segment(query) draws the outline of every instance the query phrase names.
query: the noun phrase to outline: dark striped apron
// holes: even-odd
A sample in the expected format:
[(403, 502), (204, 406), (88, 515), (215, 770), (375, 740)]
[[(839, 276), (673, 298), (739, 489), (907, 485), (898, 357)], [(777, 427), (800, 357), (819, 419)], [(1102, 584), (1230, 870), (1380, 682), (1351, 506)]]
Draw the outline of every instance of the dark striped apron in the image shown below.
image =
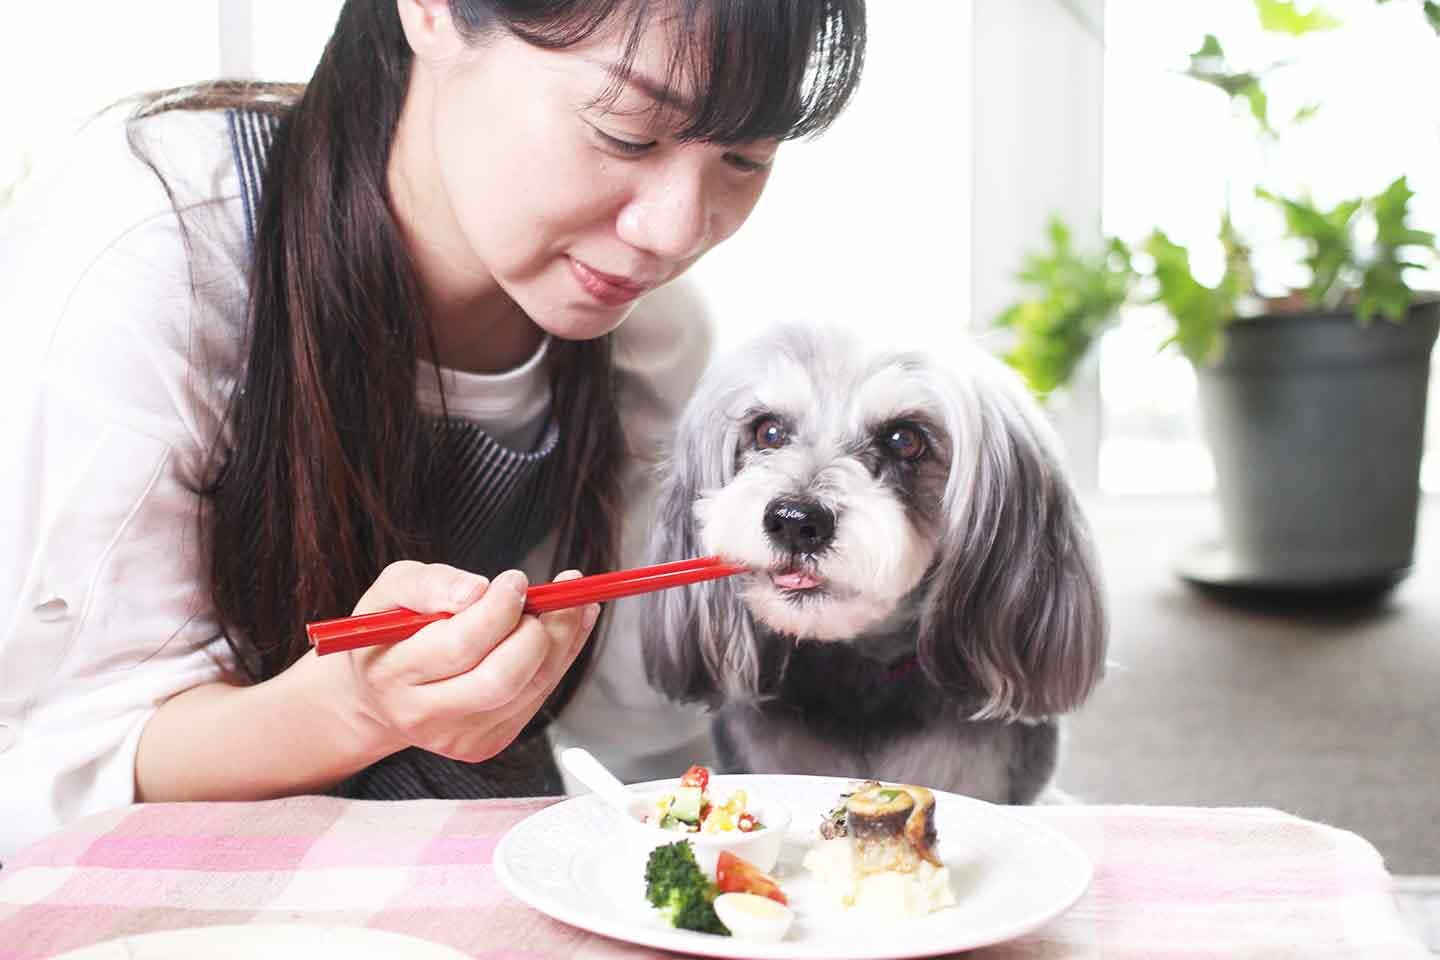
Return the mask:
[[(446, 503), (445, 560), (458, 567), (490, 575), (518, 565), (549, 531), (553, 512), (546, 508), (560, 434), (557, 423), (550, 422), (533, 451), (518, 451), (501, 446), (476, 424), (455, 416), (432, 418), (437, 445), (437, 467), (432, 494)], [(465, 763), (415, 748), (400, 751), (349, 777), (332, 791), (335, 795), (363, 799), (466, 798), (562, 794), (563, 786), (541, 723), (532, 723), (518, 739), (498, 756), (480, 763)], [(278, 115), (232, 110), (227, 113), (235, 164), (240, 178), (247, 249), (253, 249), (265, 164), (281, 122)]]

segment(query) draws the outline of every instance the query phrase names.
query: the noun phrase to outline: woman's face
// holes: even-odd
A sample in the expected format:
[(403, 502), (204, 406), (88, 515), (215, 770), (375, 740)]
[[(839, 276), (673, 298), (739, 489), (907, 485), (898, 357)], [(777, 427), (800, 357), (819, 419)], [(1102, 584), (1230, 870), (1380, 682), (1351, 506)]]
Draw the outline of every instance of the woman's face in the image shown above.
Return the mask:
[[(656, 113), (657, 103), (684, 102), (688, 90), (666, 91), (653, 81), (664, 77), (671, 50), (665, 20), (656, 17), (640, 39), (630, 78), (616, 98), (606, 99), (627, 38), (618, 29), (603, 29), (581, 44), (553, 52), (534, 47), (502, 31), (474, 46), (417, 52), (409, 104), (428, 108), (416, 127), (428, 126), (429, 181), (409, 183), (409, 191), (428, 194), (429, 217), (408, 219), (412, 238), (442, 260), (442, 272), (461, 285), (473, 280), (479, 300), (508, 298), (545, 331), (566, 339), (586, 339), (606, 333), (622, 322), (638, 297), (680, 275), (703, 254), (736, 231), (750, 214), (767, 180), (777, 143), (763, 142), (730, 147), (673, 140), (685, 117), (673, 105)], [(452, 29), (439, 16), (435, 30)]]

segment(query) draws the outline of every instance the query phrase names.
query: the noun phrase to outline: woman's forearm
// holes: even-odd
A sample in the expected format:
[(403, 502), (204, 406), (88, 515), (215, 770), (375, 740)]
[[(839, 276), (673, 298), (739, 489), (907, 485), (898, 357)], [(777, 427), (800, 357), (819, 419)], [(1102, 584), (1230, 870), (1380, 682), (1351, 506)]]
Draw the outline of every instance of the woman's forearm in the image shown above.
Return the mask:
[(141, 801), (224, 800), (258, 800), (325, 790), (398, 748), (398, 744), (386, 744), (370, 729), (323, 702), (316, 673), (319, 669), (313, 653), (277, 677), (249, 687), (210, 682), (177, 695), (161, 706), (142, 733), (135, 765), (136, 800)]

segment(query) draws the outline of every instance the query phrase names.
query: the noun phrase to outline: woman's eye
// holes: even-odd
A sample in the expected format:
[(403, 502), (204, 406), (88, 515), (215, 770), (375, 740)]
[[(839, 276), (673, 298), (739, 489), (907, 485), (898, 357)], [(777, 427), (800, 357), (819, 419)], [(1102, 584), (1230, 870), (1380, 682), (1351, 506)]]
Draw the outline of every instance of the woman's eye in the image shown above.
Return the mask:
[(754, 426), (754, 440), (756, 448), (761, 450), (774, 449), (784, 446), (788, 441), (788, 435), (783, 425), (775, 418), (768, 417), (760, 420)]
[(888, 428), (883, 434), (884, 444), (893, 455), (904, 461), (915, 461), (925, 454), (928, 449), (924, 435), (916, 428), (904, 425), (898, 425)]
[(724, 154), (724, 161), (739, 172), (752, 173), (764, 170), (770, 166), (770, 162), (753, 159), (734, 152), (728, 152)]
[(592, 127), (602, 146), (615, 153), (626, 156), (636, 156), (644, 153), (657, 145), (657, 141), (637, 142), (619, 138), (606, 133), (598, 128)]

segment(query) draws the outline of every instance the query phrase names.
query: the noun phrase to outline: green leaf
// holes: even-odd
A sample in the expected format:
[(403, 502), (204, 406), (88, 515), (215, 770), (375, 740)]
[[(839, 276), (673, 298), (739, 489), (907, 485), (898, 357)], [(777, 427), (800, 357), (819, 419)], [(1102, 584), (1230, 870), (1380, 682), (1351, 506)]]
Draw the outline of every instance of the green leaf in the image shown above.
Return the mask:
[(1342, 21), (1317, 6), (1307, 13), (1300, 12), (1294, 0), (1254, 0), (1262, 28), (1268, 32), (1283, 33), (1295, 36), (1302, 36), (1310, 33), (1334, 29), (1342, 25)]
[(1317, 115), (1321, 108), (1320, 103), (1310, 103), (1302, 106), (1297, 110), (1292, 118), (1292, 123), (1296, 125), (1302, 124), (1308, 121)]
[(1188, 249), (1175, 244), (1163, 231), (1157, 230), (1146, 241), (1145, 249), (1154, 261), (1153, 271), (1157, 290), (1155, 301), (1164, 306), (1176, 323), (1176, 332), (1166, 345), (1175, 344), (1194, 366), (1213, 362), (1222, 348), (1222, 330), (1235, 316), (1236, 306), (1233, 288), (1238, 286), (1227, 267), (1226, 278), (1215, 288), (1208, 287), (1193, 276)]
[[(1433, 259), (1439, 251), (1435, 234), (1408, 225), (1408, 206), (1415, 193), (1402, 175), (1374, 197), (1347, 200), (1328, 210), (1316, 206), (1310, 200), (1280, 197), (1261, 189), (1256, 194), (1284, 210), (1288, 235), (1304, 241), (1308, 249), (1305, 261), (1313, 273), (1307, 296), (1311, 302), (1331, 309), (1353, 299), (1358, 320), (1363, 324), (1380, 317), (1396, 322), (1404, 319), (1415, 296), (1407, 280), (1407, 271), (1423, 268), (1417, 253)], [(1370, 249), (1362, 252), (1356, 240), (1357, 222), (1363, 215), (1373, 221), (1375, 239)]]
[(1268, 97), (1257, 81), (1246, 86), (1241, 90), (1240, 94), (1248, 103), (1251, 113), (1261, 126), (1262, 130), (1272, 131), (1268, 116)]
[(1128, 300), (1135, 281), (1130, 252), (1119, 239), (1109, 239), (1098, 252), (1076, 251), (1069, 226), (1055, 216), (1048, 225), (1049, 250), (1027, 253), (1017, 278), (1029, 295), (1005, 309), (995, 322), (1016, 332), (1017, 340), (1005, 360), (1018, 370), (1037, 393), (1045, 394), (1065, 384), (1098, 337), (1115, 322), (1118, 311)]
[(1401, 176), (1389, 184), (1382, 192), (1367, 203), (1375, 225), (1374, 250), (1368, 262), (1360, 266), (1361, 274), (1358, 291), (1357, 318), (1363, 323), (1371, 322), (1377, 314), (1395, 323), (1403, 320), (1415, 296), (1405, 277), (1407, 271), (1422, 266), (1410, 258), (1412, 252), (1421, 251), (1433, 256), (1437, 253), (1435, 234), (1411, 228), (1407, 223), (1409, 202), (1414, 196), (1405, 176)]
[[(1233, 74), (1218, 38), (1212, 34), (1207, 34), (1198, 49), (1189, 55), (1190, 65), (1186, 73), (1191, 77), (1220, 85), (1220, 80)], [(1222, 86), (1228, 94), (1230, 90)]]
[(1332, 308), (1338, 305), (1352, 285), (1357, 264), (1354, 231), (1356, 217), (1365, 203), (1360, 199), (1346, 200), (1327, 211), (1315, 206), (1310, 200), (1281, 197), (1261, 188), (1256, 190), (1257, 196), (1278, 206), (1284, 214), (1288, 235), (1302, 240), (1308, 249), (1304, 262), (1311, 270), (1311, 282), (1305, 294), (1312, 304)]
[[(1407, 177), (1401, 176), (1389, 184), (1372, 202), (1377, 231), (1377, 243), (1397, 245), (1404, 242), (1399, 238), (1418, 232), (1409, 230), (1406, 224), (1409, 203), (1415, 195), (1408, 185)], [(1421, 240), (1422, 244), (1429, 241)]]
[(1260, 76), (1252, 72), (1234, 70), (1229, 64), (1219, 41), (1213, 34), (1207, 34), (1201, 46), (1189, 56), (1190, 65), (1185, 74), (1193, 79), (1217, 87), (1233, 100), (1243, 100), (1263, 131), (1271, 134), (1275, 133), (1268, 116), (1268, 97), (1261, 86)]
[(1252, 261), (1252, 250), (1240, 235), (1228, 210), (1223, 216), (1219, 235), (1225, 259), (1225, 273), (1221, 283), (1221, 290), (1232, 304), (1255, 289), (1255, 279)]
[(1214, 61), (1223, 63), (1225, 56), (1222, 46), (1217, 36), (1213, 34), (1206, 34), (1199, 49), (1191, 56), (1192, 66), (1202, 66), (1196, 61)]

